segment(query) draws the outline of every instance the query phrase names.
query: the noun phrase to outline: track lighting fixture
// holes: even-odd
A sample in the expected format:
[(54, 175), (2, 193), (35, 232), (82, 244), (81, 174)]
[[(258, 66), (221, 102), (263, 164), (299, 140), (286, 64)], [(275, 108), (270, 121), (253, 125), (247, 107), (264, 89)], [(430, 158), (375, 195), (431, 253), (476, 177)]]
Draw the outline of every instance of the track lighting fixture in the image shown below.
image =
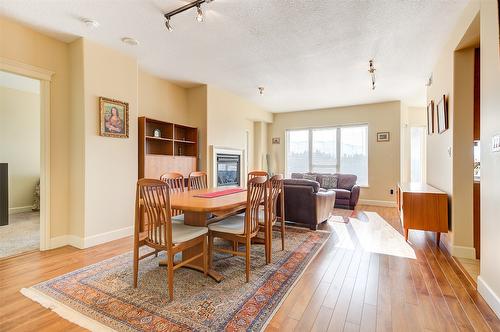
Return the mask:
[(170, 23), (170, 19), (174, 16), (192, 8), (196, 7), (197, 14), (196, 16), (196, 20), (201, 23), (205, 21), (204, 13), (201, 7), (202, 4), (207, 4), (212, 2), (215, 0), (197, 0), (176, 9), (165, 14), (164, 15), (164, 16), (166, 20), (165, 25), (168, 31), (173, 31), (172, 25)]
[(376, 82), (375, 84), (376, 79), (375, 72), (376, 70), (374, 66), (374, 60), (372, 59), (373, 60), (369, 60), (369, 68), (368, 72), (370, 73), (372, 84), (372, 90), (375, 90), (376, 86)]
[(171, 24), (170, 23), (170, 18), (166, 18), (165, 25), (168, 31), (173, 31), (173, 28)]
[(196, 20), (201, 23), (204, 21), (204, 14), (199, 4), (197, 7), (197, 13)]

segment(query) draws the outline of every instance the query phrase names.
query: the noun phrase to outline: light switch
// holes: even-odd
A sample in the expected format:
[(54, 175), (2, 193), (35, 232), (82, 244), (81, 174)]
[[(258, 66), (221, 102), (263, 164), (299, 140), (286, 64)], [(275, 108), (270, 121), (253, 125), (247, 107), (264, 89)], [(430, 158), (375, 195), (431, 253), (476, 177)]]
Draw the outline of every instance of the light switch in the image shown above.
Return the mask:
[(496, 135), (492, 137), (492, 152), (500, 152), (500, 135)]

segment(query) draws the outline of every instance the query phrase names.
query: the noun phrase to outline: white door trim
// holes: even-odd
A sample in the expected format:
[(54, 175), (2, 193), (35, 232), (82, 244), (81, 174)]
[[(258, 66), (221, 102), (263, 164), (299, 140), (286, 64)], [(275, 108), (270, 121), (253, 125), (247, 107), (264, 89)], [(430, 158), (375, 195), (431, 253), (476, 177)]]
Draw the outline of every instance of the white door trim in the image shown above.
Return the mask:
[(39, 80), (40, 80), (40, 110), (41, 114), (40, 119), (40, 146), (40, 204), (40, 250), (45, 250), (50, 249), (50, 197), (50, 107), (51, 85), (50, 83), (54, 72), (52, 71), (15, 61), (7, 58), (0, 57), (0, 70), (5, 71)]

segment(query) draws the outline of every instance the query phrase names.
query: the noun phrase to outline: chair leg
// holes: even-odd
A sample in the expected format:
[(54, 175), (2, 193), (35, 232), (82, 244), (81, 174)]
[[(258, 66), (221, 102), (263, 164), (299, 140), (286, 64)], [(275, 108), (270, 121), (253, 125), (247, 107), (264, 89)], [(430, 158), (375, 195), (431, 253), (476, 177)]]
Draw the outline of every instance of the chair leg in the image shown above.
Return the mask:
[(213, 236), (211, 232), (209, 230), (208, 239), (208, 268), (211, 269), (212, 265), (212, 258)]
[(266, 263), (270, 264), (272, 259), (272, 242), (273, 230), (273, 226), (271, 222), (269, 222), (268, 231), (268, 241), (267, 239), (268, 247), (268, 262)]
[(281, 234), (282, 246), (282, 250), (285, 250), (285, 223), (283, 219), (281, 221)]
[(246, 246), (245, 250), (246, 250), (245, 254), (246, 272), (246, 282), (248, 283), (250, 279), (250, 251), (251, 241), (248, 237), (246, 241)]
[(133, 262), (133, 284), (134, 288), (137, 288), (138, 280), (138, 275), (139, 255), (139, 247), (137, 242), (135, 241), (134, 245)]
[(207, 236), (203, 236), (203, 263), (204, 275), (207, 276), (208, 274), (208, 263), (207, 246)]
[(174, 256), (170, 251), (168, 254), (168, 264), (167, 268), (168, 280), (168, 285), (169, 297), (170, 301), (172, 301), (174, 297), (173, 294), (173, 272), (174, 274), (173, 265)]

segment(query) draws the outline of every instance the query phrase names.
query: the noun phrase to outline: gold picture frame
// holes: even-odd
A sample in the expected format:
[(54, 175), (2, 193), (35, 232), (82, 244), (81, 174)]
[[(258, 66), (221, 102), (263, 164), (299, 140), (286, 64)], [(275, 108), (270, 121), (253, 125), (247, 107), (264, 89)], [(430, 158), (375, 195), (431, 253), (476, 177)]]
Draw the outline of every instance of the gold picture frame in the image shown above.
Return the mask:
[(99, 97), (100, 121), (100, 135), (102, 136), (118, 138), (129, 138), (129, 107), (128, 103), (104, 97)]

